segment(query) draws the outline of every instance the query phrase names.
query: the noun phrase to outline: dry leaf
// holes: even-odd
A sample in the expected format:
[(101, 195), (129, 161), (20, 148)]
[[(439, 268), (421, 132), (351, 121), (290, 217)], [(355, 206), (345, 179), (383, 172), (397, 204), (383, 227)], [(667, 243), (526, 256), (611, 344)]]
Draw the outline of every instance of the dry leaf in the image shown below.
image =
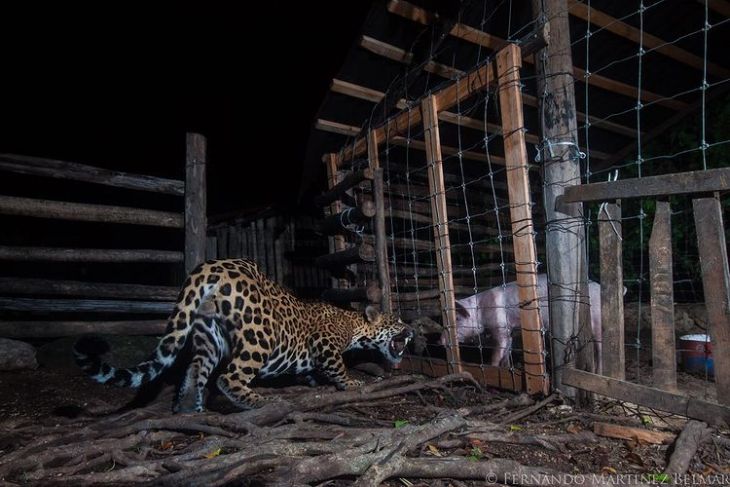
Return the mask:
[(568, 433), (575, 434), (581, 432), (583, 429), (581, 425), (577, 423), (571, 423), (566, 429)]
[(642, 457), (637, 454), (633, 452), (630, 452), (626, 455), (626, 459), (630, 461), (630, 462), (640, 466), (644, 466), (644, 463)]
[(617, 470), (609, 466), (605, 466), (601, 468), (601, 473), (607, 475), (613, 475), (617, 474)]
[(210, 453), (206, 455), (205, 454), (205, 458), (210, 459), (214, 458), (220, 455), (222, 450), (221, 448), (217, 448)]
[(163, 441), (160, 446), (160, 449), (163, 450), (168, 450), (173, 448), (174, 447), (174, 443), (172, 441), (168, 440), (167, 441)]
[(427, 447), (428, 451), (433, 455), (439, 457), (443, 456), (442, 455), (438, 448), (435, 446), (431, 444), (428, 444)]

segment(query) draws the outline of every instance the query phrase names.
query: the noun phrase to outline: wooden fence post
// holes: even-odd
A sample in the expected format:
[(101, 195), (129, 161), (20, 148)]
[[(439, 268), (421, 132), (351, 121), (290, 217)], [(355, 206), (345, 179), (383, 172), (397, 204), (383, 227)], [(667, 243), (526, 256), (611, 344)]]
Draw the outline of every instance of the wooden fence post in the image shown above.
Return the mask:
[(380, 288), (382, 293), (381, 304), (382, 311), (387, 312), (392, 312), (391, 294), (387, 246), (387, 238), (385, 224), (385, 212), (384, 189), (383, 170), (380, 166), (379, 159), (377, 135), (375, 131), (368, 132), (368, 155), (369, 167), (374, 171), (373, 188), (373, 193), (376, 211), (374, 225), (377, 269)]
[(624, 313), (622, 243), (621, 210), (620, 201), (615, 204), (606, 203), (599, 214), (600, 263), (601, 289), (601, 318), (602, 322), (601, 367), (603, 374), (614, 379), (625, 380)]
[(657, 201), (654, 221), (649, 246), (651, 297), (652, 345), (653, 367), (653, 387), (669, 391), (677, 391), (676, 374), (676, 350), (674, 324), (673, 279), (671, 230), (671, 212), (669, 202), (665, 201)]
[(188, 274), (193, 268), (205, 260), (207, 222), (206, 167), (206, 138), (200, 134), (188, 133), (186, 137), (186, 169), (185, 192), (185, 270)]
[(456, 331), (456, 313), (449, 231), (440, 138), (438, 123), (438, 110), (434, 96), (428, 96), (421, 103), (428, 168), (428, 176), (436, 257), (443, 325), (449, 335), (449, 342), (446, 347), (448, 367), (450, 373), (462, 371), (459, 346)]
[(694, 217), (696, 226), (705, 300), (708, 316), (709, 332), (712, 341), (715, 376), (718, 402), (730, 406), (730, 275), (721, 206), (717, 193), (714, 198), (699, 198), (693, 200)]
[(502, 130), (504, 142), (515, 266), (520, 303), (520, 316), (527, 393), (547, 393), (548, 389), (544, 349), (537, 290), (537, 255), (534, 237), (528, 169), (528, 159), (525, 141), (522, 96), (520, 84), (521, 51), (517, 45), (509, 45), (496, 54), (499, 90), (499, 99), (502, 117)]

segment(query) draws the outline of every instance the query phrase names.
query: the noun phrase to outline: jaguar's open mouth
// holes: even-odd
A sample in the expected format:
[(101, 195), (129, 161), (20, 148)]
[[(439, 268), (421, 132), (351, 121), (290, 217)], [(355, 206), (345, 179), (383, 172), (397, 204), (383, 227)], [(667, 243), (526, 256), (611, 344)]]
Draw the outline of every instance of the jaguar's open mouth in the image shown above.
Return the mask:
[(406, 329), (397, 335), (394, 336), (391, 340), (388, 347), (391, 361), (399, 362), (409, 342), (413, 339), (414, 335), (413, 330)]

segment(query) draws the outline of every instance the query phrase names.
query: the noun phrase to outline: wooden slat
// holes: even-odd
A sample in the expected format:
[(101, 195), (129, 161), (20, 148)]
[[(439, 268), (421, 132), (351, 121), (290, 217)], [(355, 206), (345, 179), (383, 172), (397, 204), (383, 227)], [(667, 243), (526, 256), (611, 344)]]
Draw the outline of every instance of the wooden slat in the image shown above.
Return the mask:
[(133, 335), (163, 335), (166, 329), (167, 322), (162, 320), (130, 320), (126, 321), (0, 321), (0, 336), (12, 338), (43, 338), (86, 335), (87, 334), (99, 334), (128, 336)]
[[(504, 165), (504, 158), (500, 156), (490, 154), (488, 158), (484, 153), (469, 150), (465, 150), (460, 152), (464, 159), (486, 162), (488, 160), (497, 165)], [(407, 138), (396, 136), (390, 142), (394, 145), (422, 151), (425, 151), (427, 146), (425, 142), (413, 139), (409, 142)], [(459, 155), (459, 149), (451, 146), (441, 146), (442, 154), (452, 157)], [(536, 165), (534, 169), (538, 169)]]
[(621, 380), (625, 380), (625, 343), (623, 287), (622, 229), (620, 204), (606, 203), (598, 217), (599, 222), (601, 294), (602, 358), (601, 372), (606, 376)]
[[(686, 103), (656, 94), (643, 89), (639, 92), (637, 88), (622, 82), (610, 79), (601, 75), (593, 74), (586, 79), (584, 70), (574, 66), (572, 74), (579, 80), (600, 88), (633, 98), (640, 96), (642, 101), (646, 103), (654, 102), (672, 109), (679, 110), (685, 107)], [(506, 44), (506, 40), (460, 23), (456, 23), (450, 31), (450, 35), (471, 43), (485, 47), (495, 51), (501, 49)], [(391, 0), (388, 4), (388, 11), (415, 21), (433, 19), (426, 11), (403, 0)], [(531, 64), (535, 62), (528, 56), (523, 60)]]
[(652, 231), (649, 244), (652, 338), (652, 358), (653, 382), (655, 387), (669, 391), (677, 391), (676, 354), (674, 319), (671, 224), (671, 212), (669, 203), (665, 201), (657, 201)]
[(593, 183), (567, 187), (564, 194), (556, 201), (556, 207), (569, 203), (605, 201), (616, 199), (656, 196), (662, 196), (730, 190), (730, 168), (712, 169), (638, 178), (625, 179), (612, 182)]
[(730, 318), (728, 314), (730, 309), (730, 275), (721, 203), (717, 195), (713, 198), (699, 198), (693, 200), (693, 210), (698, 242), (704, 294), (708, 320), (708, 331), (712, 341), (715, 378), (718, 399), (722, 404), (730, 405)]
[(461, 362), (456, 329), (456, 309), (452, 269), (451, 248), (448, 225), (448, 218), (443, 175), (443, 163), (438, 122), (438, 102), (436, 96), (429, 96), (423, 100), (421, 107), (423, 115), (423, 121), (427, 161), (429, 165), (428, 176), (429, 188), (431, 195), (431, 213), (434, 231), (435, 257), (439, 274), (440, 299), (442, 311), (442, 322), (449, 335), (449, 342), (446, 347), (448, 372), (461, 372)]
[(87, 312), (110, 313), (157, 314), (169, 314), (173, 309), (175, 302), (151, 301), (114, 300), (72, 299), (44, 299), (0, 297), (0, 311), (19, 311), (35, 313), (74, 313)]
[(626, 401), (651, 408), (701, 420), (714, 425), (725, 425), (730, 424), (730, 408), (698, 399), (692, 395), (677, 394), (650, 387), (601, 376), (584, 371), (569, 368), (563, 371), (563, 382), (568, 385), (623, 401)]
[(49, 247), (32, 247), (0, 246), (0, 260), (27, 261), (85, 262), (134, 263), (179, 263), (183, 261), (183, 253), (178, 251), (138, 249), (84, 249)]
[(350, 137), (357, 136), (361, 131), (360, 127), (353, 126), (333, 121), (321, 119), (318, 119), (315, 123), (315, 129), (331, 133), (333, 133)]
[(144, 175), (140, 175), (105, 169), (83, 164), (44, 158), (12, 154), (0, 154), (0, 170), (22, 174), (85, 182), (115, 187), (181, 196), (184, 194), (184, 182), (182, 181)]
[[(641, 43), (645, 49), (651, 49), (675, 60), (699, 70), (704, 70), (704, 59), (684, 49), (630, 25), (624, 22), (580, 1), (570, 3), (569, 10), (570, 14), (592, 24), (636, 43)], [(730, 78), (730, 70), (708, 61), (707, 66), (707, 71), (712, 74), (721, 78)]]
[[(495, 387), (511, 391), (518, 392), (524, 390), (524, 376), (521, 370), (515, 369), (511, 370), (509, 369), (480, 364), (480, 365), (462, 362), (462, 370), (470, 373), (477, 382), (484, 386)], [(407, 372), (426, 375), (432, 377), (441, 377), (451, 372), (446, 361), (439, 359), (421, 357), (406, 355), (401, 363), (400, 370), (403, 372)]]
[(0, 214), (77, 221), (114, 223), (153, 226), (172, 228), (183, 228), (183, 216), (178, 213), (118, 206), (57, 201), (9, 196), (0, 196)]
[[(338, 171), (338, 156), (335, 154), (326, 154), (325, 160), (328, 188), (331, 189), (336, 188), (344, 179)], [(329, 246), (329, 251), (330, 255), (341, 254), (346, 251), (346, 242), (344, 236), (339, 235), (328, 238)], [(329, 208), (329, 214), (337, 214), (343, 212), (344, 206), (340, 201), (334, 201)], [(346, 279), (337, 279), (333, 277), (332, 280), (333, 287), (338, 288), (345, 288), (350, 286)], [(330, 259), (336, 259), (336, 257)]]
[(352, 264), (364, 262), (375, 262), (375, 249), (370, 243), (363, 243), (362, 244), (332, 253), (320, 256), (315, 259), (315, 265), (319, 267), (328, 268), (333, 268), (346, 266)]
[(405, 64), (410, 64), (413, 59), (413, 54), (402, 49), (369, 36), (364, 35), (360, 37), (359, 45), (363, 48), (380, 56)]
[(513, 44), (500, 51), (497, 55), (496, 60), (499, 77), (499, 98), (503, 129), (508, 188), (512, 226), (514, 255), (520, 303), (520, 318), (525, 368), (526, 391), (531, 394), (548, 393), (548, 384), (546, 372), (537, 289), (537, 252), (533, 235), (532, 211), (528, 168), (528, 158), (523, 130), (524, 124), (520, 83), (521, 53), (519, 47)]
[(206, 165), (207, 149), (207, 141), (205, 137), (196, 133), (187, 133), (186, 138), (186, 166), (185, 209), (185, 239), (184, 244), (185, 260), (184, 265), (186, 273), (191, 272), (196, 266), (205, 261), (207, 221)]
[(0, 277), (0, 293), (24, 295), (45, 295), (105, 298), (139, 299), (169, 301), (175, 300), (180, 289), (175, 286), (163, 286), (117, 283), (107, 283), (66, 280), (7, 277)]
[(371, 89), (349, 82), (337, 79), (333, 79), (330, 88), (331, 91), (345, 95), (361, 99), (375, 103), (378, 103), (383, 97), (383, 93), (376, 90)]

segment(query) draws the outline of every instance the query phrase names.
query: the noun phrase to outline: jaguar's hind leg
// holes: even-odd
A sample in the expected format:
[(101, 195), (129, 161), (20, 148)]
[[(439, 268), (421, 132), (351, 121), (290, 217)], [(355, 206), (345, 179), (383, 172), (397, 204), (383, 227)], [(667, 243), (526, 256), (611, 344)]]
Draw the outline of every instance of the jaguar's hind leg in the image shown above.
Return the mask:
[(218, 378), (217, 383), (218, 387), (223, 394), (237, 406), (243, 409), (251, 409), (261, 406), (265, 399), (249, 387), (250, 382), (256, 377), (261, 369), (266, 363), (269, 357), (268, 353), (255, 351), (256, 352), (249, 352), (244, 349), (242, 352), (232, 359), (227, 368), (226, 372)]
[(186, 375), (179, 389), (173, 412), (200, 412), (204, 410), (205, 396), (205, 387), (211, 374), (216, 367), (228, 354), (228, 341), (219, 325), (219, 321), (215, 313), (215, 307), (212, 303), (206, 302), (200, 308), (194, 317), (192, 336), (193, 359), (187, 370)]

